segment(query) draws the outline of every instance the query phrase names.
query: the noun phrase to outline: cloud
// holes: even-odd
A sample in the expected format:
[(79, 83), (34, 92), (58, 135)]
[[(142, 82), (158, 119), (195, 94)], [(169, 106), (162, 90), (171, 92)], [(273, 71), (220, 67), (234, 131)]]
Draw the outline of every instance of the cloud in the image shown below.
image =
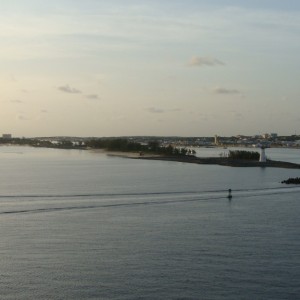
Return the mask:
[(213, 91), (215, 94), (232, 95), (239, 95), (242, 93), (239, 90), (235, 89), (231, 89), (219, 87), (217, 87), (213, 89)]
[(58, 90), (62, 91), (62, 92), (74, 94), (78, 94), (82, 93), (81, 91), (75, 88), (68, 86), (70, 85), (64, 85), (66, 86), (62, 86), (58, 87)]
[(164, 110), (159, 108), (151, 107), (149, 108), (146, 109), (146, 110), (151, 113), (163, 113), (166, 111)]
[(16, 99), (9, 101), (12, 103), (17, 103), (18, 104), (23, 103), (23, 101)]
[(99, 95), (95, 94), (91, 94), (86, 96), (88, 99), (95, 100), (100, 100), (100, 99)]
[(150, 113), (155, 113), (159, 114), (160, 113), (175, 112), (181, 111), (181, 109), (176, 108), (168, 109), (164, 109), (153, 107), (149, 107), (151, 108), (147, 108), (146, 111), (148, 111)]
[(44, 109), (43, 109), (39, 112), (44, 113), (48, 113), (48, 111)]
[(189, 60), (188, 65), (188, 66), (193, 67), (212, 66), (225, 65), (223, 62), (215, 58), (209, 57), (205, 57), (194, 56)]

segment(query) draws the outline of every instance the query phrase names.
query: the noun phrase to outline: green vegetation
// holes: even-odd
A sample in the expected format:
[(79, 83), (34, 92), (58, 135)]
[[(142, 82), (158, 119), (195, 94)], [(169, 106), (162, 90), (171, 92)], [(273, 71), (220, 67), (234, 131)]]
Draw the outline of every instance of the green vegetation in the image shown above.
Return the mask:
[(260, 154), (258, 152), (250, 151), (234, 150), (236, 151), (229, 151), (228, 158), (238, 160), (249, 160), (258, 161), (260, 157)]
[(190, 154), (194, 155), (195, 151), (191, 151), (185, 148), (177, 148), (170, 145), (165, 147), (160, 145), (158, 141), (150, 141), (146, 144), (143, 144), (131, 141), (127, 139), (94, 139), (86, 142), (86, 146), (89, 148), (98, 149), (104, 149), (110, 151), (133, 152), (150, 153), (164, 155), (184, 156)]
[(161, 146), (159, 142), (155, 140), (152, 140), (147, 143), (140, 143), (129, 140), (131, 139), (115, 138), (103, 138), (86, 140), (85, 142), (80, 141), (78, 142), (73, 142), (67, 139), (63, 139), (56, 141), (45, 140), (36, 138), (32, 139), (20, 138), (6, 139), (0, 138), (0, 144), (19, 145), (26, 145), (34, 147), (56, 148), (63, 149), (102, 149), (110, 151), (131, 152), (139, 152), (142, 154), (146, 153), (163, 155), (172, 156), (177, 156), (194, 155), (196, 151), (183, 148), (177, 148), (170, 145), (166, 146)]

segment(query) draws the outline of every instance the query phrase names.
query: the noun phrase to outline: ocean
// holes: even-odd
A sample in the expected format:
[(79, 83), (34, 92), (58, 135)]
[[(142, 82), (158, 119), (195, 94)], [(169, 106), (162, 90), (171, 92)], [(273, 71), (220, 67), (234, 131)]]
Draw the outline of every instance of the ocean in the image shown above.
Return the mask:
[[(299, 299), (300, 295), (300, 187), (282, 185), (281, 181), (291, 177), (300, 177), (300, 170), (269, 168), (237, 168), (209, 165), (199, 165), (160, 161), (136, 160), (109, 156), (95, 151), (51, 149), (8, 146), (0, 146), (0, 299), (188, 299)], [(300, 149), (267, 149), (267, 156), (273, 159), (283, 160), (300, 163)], [(203, 148), (196, 151), (199, 156), (217, 155), (227, 150)], [(233, 199), (227, 199), (228, 189), (232, 189)]]

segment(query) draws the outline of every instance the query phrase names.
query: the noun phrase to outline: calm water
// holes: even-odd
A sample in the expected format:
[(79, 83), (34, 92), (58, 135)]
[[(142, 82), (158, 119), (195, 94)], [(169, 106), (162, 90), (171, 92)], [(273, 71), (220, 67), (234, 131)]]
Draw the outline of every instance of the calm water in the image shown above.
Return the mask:
[[(123, 159), (87, 151), (40, 149), (21, 147), (0, 147), (0, 299), (299, 299), (300, 291), (300, 209), (299, 196), (300, 188), (283, 186), (280, 182), (290, 177), (300, 176), (300, 171), (283, 169), (239, 168), (185, 164), (180, 163)], [(267, 153), (271, 158), (299, 162), (300, 151), (287, 149), (268, 149)], [(226, 197), (228, 188), (233, 190), (233, 199), (229, 202)]]

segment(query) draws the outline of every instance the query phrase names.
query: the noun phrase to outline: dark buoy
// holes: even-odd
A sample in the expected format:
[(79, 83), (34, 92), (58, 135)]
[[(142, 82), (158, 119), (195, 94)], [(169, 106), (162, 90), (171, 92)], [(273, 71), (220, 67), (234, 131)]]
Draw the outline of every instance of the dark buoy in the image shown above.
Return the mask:
[(230, 199), (232, 198), (232, 193), (231, 195), (232, 190), (230, 189), (228, 190), (228, 194), (227, 198)]

